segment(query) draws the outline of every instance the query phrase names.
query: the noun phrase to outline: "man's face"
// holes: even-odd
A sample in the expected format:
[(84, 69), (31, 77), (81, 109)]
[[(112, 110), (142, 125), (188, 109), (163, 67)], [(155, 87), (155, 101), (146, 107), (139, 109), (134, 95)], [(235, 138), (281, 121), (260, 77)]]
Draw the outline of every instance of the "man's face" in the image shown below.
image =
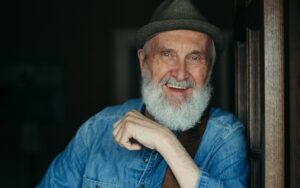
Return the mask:
[(193, 89), (201, 89), (207, 81), (210, 67), (211, 57), (211, 48), (212, 42), (208, 35), (198, 32), (186, 30), (174, 30), (160, 33), (148, 41), (146, 51), (147, 55), (145, 59), (144, 53), (139, 49), (138, 54), (142, 75), (143, 73), (146, 61), (153, 82), (159, 84), (165, 79), (172, 78), (178, 82), (183, 81), (190, 81), (194, 84), (192, 88), (189, 84), (179, 85), (175, 83), (169, 82), (161, 86), (165, 97), (171, 105), (177, 106), (183, 103), (192, 95)]

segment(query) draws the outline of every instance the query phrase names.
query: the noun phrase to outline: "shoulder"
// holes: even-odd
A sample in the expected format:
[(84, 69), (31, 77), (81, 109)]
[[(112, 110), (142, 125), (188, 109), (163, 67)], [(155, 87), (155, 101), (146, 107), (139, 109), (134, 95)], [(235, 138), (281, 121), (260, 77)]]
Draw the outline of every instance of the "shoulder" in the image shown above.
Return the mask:
[[(245, 128), (244, 126), (239, 120), (236, 116), (228, 112), (226, 112), (218, 108), (212, 108), (210, 111), (210, 115), (207, 123), (207, 127), (205, 132), (204, 135), (204, 143), (206, 144), (213, 145), (216, 149), (220, 147), (226, 143), (230, 145), (229, 143), (231, 143), (235, 145), (235, 146), (240, 145), (237, 147), (243, 147), (246, 143)], [(238, 143), (240, 144), (235, 144)]]
[(94, 116), (92, 118), (99, 120), (104, 119), (102, 118), (106, 119), (120, 117), (122, 116), (129, 111), (134, 109), (135, 110), (140, 110), (142, 106), (142, 100), (140, 99), (131, 99), (120, 105), (116, 105), (107, 107), (101, 111), (99, 112)]
[(210, 114), (208, 122), (209, 126), (213, 128), (218, 130), (219, 133), (222, 132), (224, 137), (225, 138), (234, 132), (238, 130), (242, 130), (242, 132), (245, 128), (244, 126), (236, 116), (231, 113), (227, 112), (224, 111), (218, 108), (213, 108), (210, 110)]
[[(245, 131), (244, 125), (240, 122), (236, 116), (230, 113), (217, 108), (212, 108), (210, 111), (210, 115), (208, 120), (206, 129), (201, 142), (203, 155), (211, 154), (212, 157), (216, 154), (221, 154), (216, 156), (221, 157), (230, 155), (235, 153), (239, 153), (236, 158), (244, 157), (246, 156), (247, 146)], [(204, 157), (206, 156), (201, 156)]]
[(88, 119), (86, 123), (84, 124), (92, 124), (96, 123), (100, 121), (108, 121), (121, 118), (123, 115), (132, 110), (140, 110), (142, 106), (142, 100), (140, 99), (131, 99), (125, 102), (125, 103), (118, 105), (109, 106), (105, 108), (101, 111), (95, 114), (95, 115)]

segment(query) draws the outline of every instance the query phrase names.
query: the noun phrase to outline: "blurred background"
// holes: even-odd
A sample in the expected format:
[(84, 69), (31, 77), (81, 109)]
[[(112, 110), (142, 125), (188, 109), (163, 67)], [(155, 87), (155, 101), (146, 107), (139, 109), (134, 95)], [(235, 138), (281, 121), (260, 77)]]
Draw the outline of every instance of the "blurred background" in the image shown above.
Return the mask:
[[(162, 1), (158, 0), (136, 0), (124, 1), (120, 0), (100, 1), (88, 0), (84, 1), (74, 0), (70, 1), (52, 0), (30, 0), (28, 1), (8, 1), (1, 4), (1, 34), (0, 71), (0, 144), (1, 151), (0, 160), (0, 169), (1, 187), (20, 187), (25, 188), (34, 187), (41, 179), (50, 163), (57, 154), (63, 150), (75, 133), (79, 126), (91, 116), (107, 106), (121, 103), (132, 97), (139, 97), (140, 79), (134, 41), (134, 36), (137, 29), (148, 22), (154, 9)], [(212, 106), (219, 106), (234, 113), (234, 61), (232, 40), (233, 22), (233, 0), (211, 0), (195, 2), (203, 14), (213, 23), (219, 26), (224, 31), (227, 41), (227, 47), (223, 55), (222, 62), (217, 62), (213, 73), (214, 97), (212, 101)]]

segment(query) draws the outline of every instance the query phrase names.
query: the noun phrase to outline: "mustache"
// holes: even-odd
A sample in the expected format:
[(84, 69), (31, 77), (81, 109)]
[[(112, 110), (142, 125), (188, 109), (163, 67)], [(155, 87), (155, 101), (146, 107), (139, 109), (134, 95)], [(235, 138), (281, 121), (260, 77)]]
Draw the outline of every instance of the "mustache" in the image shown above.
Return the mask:
[(193, 88), (197, 85), (196, 84), (193, 80), (187, 80), (177, 81), (176, 78), (172, 77), (166, 77), (162, 79), (162, 81), (161, 79), (159, 83), (161, 86), (164, 85), (168, 84), (175, 85), (180, 87), (189, 88)]

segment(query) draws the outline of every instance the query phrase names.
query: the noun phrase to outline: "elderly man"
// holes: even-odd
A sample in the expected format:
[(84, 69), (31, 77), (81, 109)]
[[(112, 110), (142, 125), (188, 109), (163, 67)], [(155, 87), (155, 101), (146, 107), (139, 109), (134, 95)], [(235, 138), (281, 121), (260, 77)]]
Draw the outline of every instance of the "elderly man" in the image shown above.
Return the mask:
[(166, 0), (155, 11), (150, 23), (141, 28), (137, 33), (137, 39), (138, 55), (142, 77), (142, 93), (143, 99), (131, 100), (122, 105), (109, 107), (89, 119), (79, 130), (64, 152), (56, 157), (39, 187), (123, 187), (127, 188), (140, 187), (209, 187), (213, 188), (224, 187), (236, 188), (241, 187), (246, 187), (248, 171), (247, 150), (243, 126), (234, 116), (217, 109), (208, 107), (212, 89), (209, 83), (212, 70), (215, 60), (221, 53), (223, 42), (220, 30), (206, 21), (189, 0)]

